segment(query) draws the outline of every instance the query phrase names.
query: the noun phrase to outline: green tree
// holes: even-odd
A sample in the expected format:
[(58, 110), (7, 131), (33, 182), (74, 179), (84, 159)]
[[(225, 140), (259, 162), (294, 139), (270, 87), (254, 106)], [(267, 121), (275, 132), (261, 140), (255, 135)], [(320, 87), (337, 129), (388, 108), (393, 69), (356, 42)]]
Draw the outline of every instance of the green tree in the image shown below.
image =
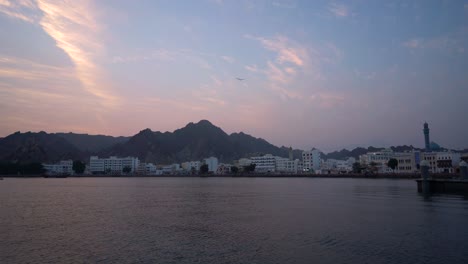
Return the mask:
[(85, 163), (82, 162), (78, 160), (74, 160), (76, 161), (73, 161), (73, 167), (72, 167), (74, 172), (78, 174), (82, 174), (85, 170), (86, 166)]
[(239, 168), (235, 166), (231, 166), (230, 170), (231, 172), (232, 173), (237, 174), (239, 170)]
[(256, 167), (256, 164), (251, 164), (247, 166), (244, 166), (243, 170), (247, 173), (254, 172)]
[(204, 164), (200, 166), (200, 173), (203, 174), (207, 174), (209, 170), (208, 164)]
[(387, 166), (389, 167), (395, 172), (396, 167), (397, 169), (398, 164), (398, 160), (394, 158), (392, 158), (388, 160)]
[(355, 162), (354, 164), (353, 162), (352, 169), (354, 173), (360, 173), (362, 172), (362, 168), (360, 163), (359, 162)]
[(369, 164), (371, 173), (376, 173), (378, 169), (377, 167), (377, 163), (373, 161)]
[(122, 169), (122, 172), (126, 174), (130, 173), (132, 169), (130, 168), (132, 167), (126, 166)]

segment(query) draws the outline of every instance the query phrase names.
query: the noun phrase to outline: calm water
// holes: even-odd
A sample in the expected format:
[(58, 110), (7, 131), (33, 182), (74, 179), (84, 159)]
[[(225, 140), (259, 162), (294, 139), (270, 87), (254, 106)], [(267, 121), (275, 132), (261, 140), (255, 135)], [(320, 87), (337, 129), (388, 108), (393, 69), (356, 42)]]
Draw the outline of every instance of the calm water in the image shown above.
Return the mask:
[(434, 196), (427, 200), (417, 194), (415, 181), (410, 180), (243, 178), (69, 178), (65, 179), (6, 179), (0, 182), (0, 263), (259, 263), (468, 263), (468, 199), (458, 196)]

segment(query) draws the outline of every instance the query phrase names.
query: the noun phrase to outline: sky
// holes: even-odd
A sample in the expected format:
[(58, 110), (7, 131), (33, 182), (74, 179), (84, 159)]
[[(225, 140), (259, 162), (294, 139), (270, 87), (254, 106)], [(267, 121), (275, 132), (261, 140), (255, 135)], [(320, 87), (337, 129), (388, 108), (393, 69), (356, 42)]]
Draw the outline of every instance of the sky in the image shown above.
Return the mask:
[(0, 0), (0, 138), (17, 131), (68, 132), (131, 136), (146, 128), (156, 131), (171, 131), (205, 118), (229, 133), (242, 131), (275, 144), (304, 149), (315, 147), (327, 151), (358, 146), (424, 145), (422, 130), (425, 120), (430, 124), (432, 140), (447, 148), (468, 148), (468, 1), (390, 1), (356, 0), (352, 1), (232, 0), (134, 0), (65, 1), (53, 0)]

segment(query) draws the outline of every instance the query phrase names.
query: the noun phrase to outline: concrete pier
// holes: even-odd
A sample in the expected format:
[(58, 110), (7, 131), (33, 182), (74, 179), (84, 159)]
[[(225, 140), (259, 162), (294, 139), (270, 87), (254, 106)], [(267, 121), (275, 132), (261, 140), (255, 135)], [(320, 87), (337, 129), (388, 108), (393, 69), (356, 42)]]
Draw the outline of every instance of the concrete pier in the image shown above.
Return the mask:
[(426, 195), (433, 193), (449, 193), (468, 194), (468, 168), (466, 162), (462, 161), (459, 166), (460, 168), (460, 175), (459, 179), (432, 179), (429, 174), (429, 167), (427, 161), (423, 161), (420, 165), (421, 169), (421, 179), (416, 180), (418, 192), (422, 193)]

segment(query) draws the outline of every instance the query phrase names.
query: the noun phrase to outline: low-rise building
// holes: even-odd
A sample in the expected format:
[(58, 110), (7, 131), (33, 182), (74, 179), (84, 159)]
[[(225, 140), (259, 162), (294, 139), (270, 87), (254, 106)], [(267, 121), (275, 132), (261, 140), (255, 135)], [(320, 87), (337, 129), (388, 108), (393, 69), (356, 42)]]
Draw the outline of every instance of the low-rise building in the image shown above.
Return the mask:
[(63, 160), (59, 162), (54, 164), (42, 164), (44, 169), (45, 169), (47, 175), (72, 175), (73, 173), (73, 161), (71, 160)]
[(188, 172), (193, 172), (191, 171), (198, 172), (200, 169), (200, 165), (201, 165), (200, 161), (189, 161), (181, 164), (182, 168), (183, 169)]
[(218, 159), (215, 157), (204, 158), (204, 163), (208, 165), (208, 171), (214, 173), (217, 171), (218, 167)]
[(107, 158), (100, 158), (97, 156), (90, 156), (90, 166), (89, 166), (91, 174), (120, 174), (124, 173), (124, 170), (128, 170), (128, 173), (132, 173), (136, 172), (139, 166), (139, 159), (135, 157), (127, 157), (121, 158), (114, 156)]
[(276, 166), (276, 157), (270, 154), (267, 154), (263, 156), (252, 157), (250, 158), (251, 162), (251, 164), (255, 164), (255, 172), (265, 173), (274, 172), (275, 172)]

